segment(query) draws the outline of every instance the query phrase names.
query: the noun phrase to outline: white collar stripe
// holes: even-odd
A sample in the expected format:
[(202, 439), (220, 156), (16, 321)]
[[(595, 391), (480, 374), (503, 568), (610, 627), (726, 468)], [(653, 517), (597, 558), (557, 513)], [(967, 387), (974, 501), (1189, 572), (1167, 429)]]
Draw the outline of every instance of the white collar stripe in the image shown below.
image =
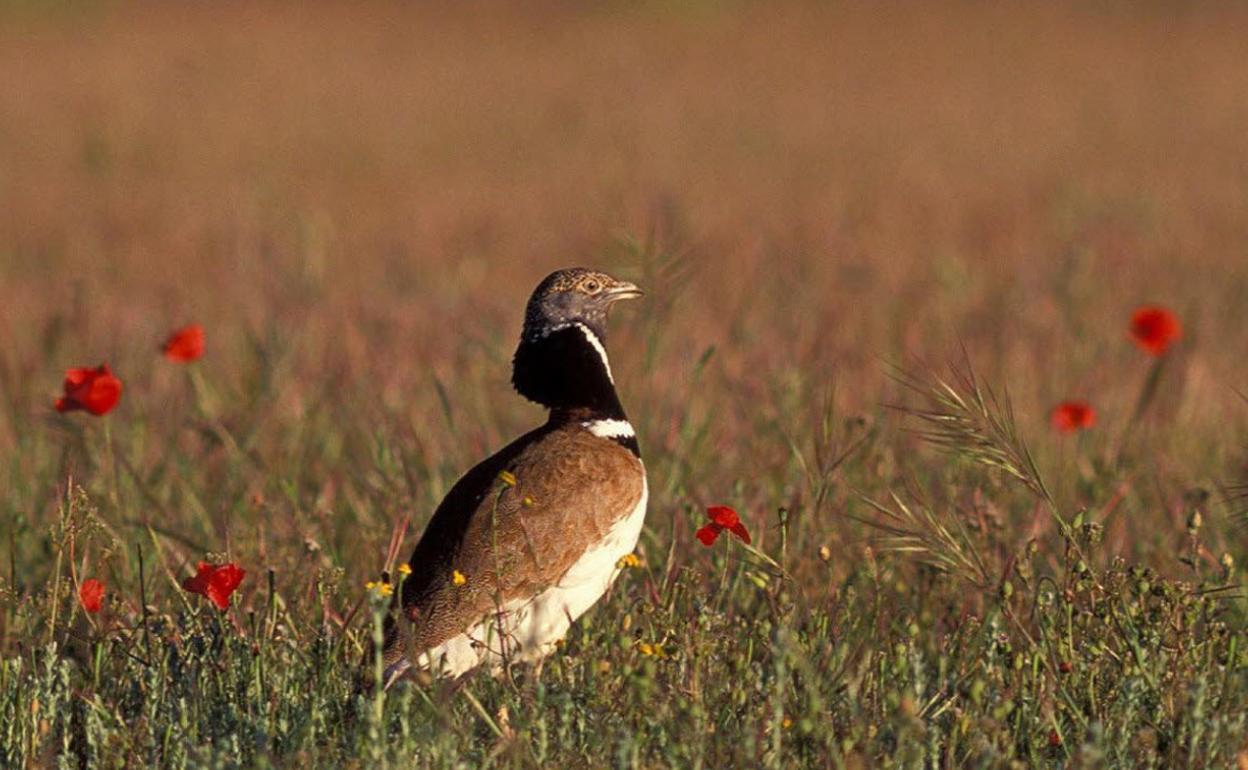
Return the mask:
[(590, 420), (580, 424), (595, 436), (612, 439), (627, 438), (635, 438), (636, 434), (631, 424), (627, 420), (609, 419)]
[(573, 325), (581, 331), (587, 340), (599, 355), (603, 365), (609, 381), (614, 384), (613, 378), (606, 350), (597, 336), (589, 327), (584, 324), (576, 321)]

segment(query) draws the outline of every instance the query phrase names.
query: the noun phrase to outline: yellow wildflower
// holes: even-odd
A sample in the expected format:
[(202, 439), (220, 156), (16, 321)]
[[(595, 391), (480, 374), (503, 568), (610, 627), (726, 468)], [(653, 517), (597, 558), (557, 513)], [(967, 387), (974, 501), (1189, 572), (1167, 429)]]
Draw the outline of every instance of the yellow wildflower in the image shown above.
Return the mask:
[(468, 578), (457, 569), (452, 572), (452, 583), (457, 586), (466, 584)]
[(375, 591), (378, 595), (383, 597), (392, 595), (393, 590), (393, 586), (389, 583), (378, 581), (368, 581), (365, 586), (366, 590)]
[(619, 569), (640, 567), (642, 564), (641, 559), (634, 553), (630, 553), (623, 556), (617, 561), (616, 566)]
[(662, 643), (656, 643), (652, 644), (645, 642), (640, 642), (637, 647), (641, 653), (646, 656), (651, 656), (662, 659), (668, 657), (664, 649)]
[(782, 729), (786, 730), (790, 730), (793, 724), (791, 717), (785, 716), (782, 721)]
[(515, 475), (509, 471), (503, 470), (498, 475), (498, 479), (503, 483), (508, 486), (514, 487), (517, 483), (517, 479)]
[(402, 563), (398, 568), (399, 574), (406, 577), (410, 575), (412, 571), (411, 566), (407, 563)]

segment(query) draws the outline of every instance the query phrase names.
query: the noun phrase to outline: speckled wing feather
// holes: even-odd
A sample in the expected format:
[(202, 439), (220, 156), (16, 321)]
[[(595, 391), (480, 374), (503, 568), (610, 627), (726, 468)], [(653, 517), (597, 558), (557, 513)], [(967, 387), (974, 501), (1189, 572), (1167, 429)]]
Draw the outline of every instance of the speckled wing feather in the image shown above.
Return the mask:
[[(413, 572), (404, 585), (402, 600), (407, 652), (416, 654), (463, 632), (510, 599), (527, 598), (558, 582), (571, 565), (639, 502), (643, 491), (643, 473), (639, 460), (628, 450), (572, 424), (555, 428), (545, 427), (531, 432), (472, 469), (453, 488), (434, 515), (411, 559)], [(497, 479), (504, 469), (517, 479), (514, 487)], [(466, 578), (460, 585), (453, 579), (455, 570)]]

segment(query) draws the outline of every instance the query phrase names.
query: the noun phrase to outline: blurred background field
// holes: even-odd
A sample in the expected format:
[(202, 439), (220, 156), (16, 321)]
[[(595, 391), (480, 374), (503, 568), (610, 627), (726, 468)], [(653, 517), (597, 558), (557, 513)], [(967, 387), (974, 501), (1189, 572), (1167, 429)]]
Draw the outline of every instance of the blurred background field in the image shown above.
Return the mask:
[[(1010, 395), (1019, 428), (1067, 519), (1083, 508), (1105, 533), (1089, 560), (1108, 577), (1115, 557), (1190, 586), (1237, 585), (1234, 563), (1248, 558), (1232, 489), (1248, 475), (1248, 294), (1248, 8), (1233, 3), (887, 4), (755, 3), (218, 4), (0, 3), (0, 514), (4, 602), (0, 650), (26, 672), (0, 671), (24, 725), (2, 756), (15, 763), (51, 762), (50, 735), (83, 752), (95, 713), (122, 762), (283, 764), (329, 742), (334, 763), (370, 747), (374, 764), (419, 749), (420, 762), (568, 763), (583, 750), (595, 766), (907, 763), (907, 745), (930, 763), (1084, 762), (1083, 744), (1127, 767), (1193, 758), (1230, 763), (1245, 716), (1242, 601), (1230, 590), (1203, 608), (1231, 626), (1207, 648), (1161, 641), (1153, 658), (1105, 653), (1129, 634), (1067, 647), (1111, 667), (1064, 697), (1038, 631), (1017, 635), (1001, 669), (943, 646), (973, 620), (1009, 626), (1000, 586), (1030, 539), (1042, 544), (1037, 571), (1068, 575), (1060, 531), (1026, 490), (923, 445), (889, 404), (914, 403), (889, 370), (940, 371), (967, 357), (983, 381)], [(654, 491), (641, 551), (646, 563), (571, 641), (567, 667), (511, 689), (484, 676), (446, 703), (402, 695), (419, 729), (398, 708), (351, 733), (324, 715), (348, 696), (361, 625), (337, 625), (381, 567), (393, 526), (410, 515), (416, 532), (459, 472), (542, 417), (509, 389), (509, 364), (528, 291), (552, 268), (599, 265), (644, 285), (648, 298), (614, 318), (610, 348), (623, 399), (638, 428)], [(140, 626), (137, 545), (147, 555), (145, 591), (169, 636), (230, 636), (198, 613), (187, 621), (173, 580), (208, 554), (225, 555), (249, 569), (235, 612), (247, 639), (321, 640), (334, 664), (242, 644), (234, 661), (282, 660), (321, 701), (295, 738), (240, 662), (238, 693), (217, 692), (199, 733), (171, 722), (163, 740), (117, 737), (164, 685), (145, 653), (143, 694), (116, 689)], [(931, 575), (905, 554), (883, 554), (865, 501), (920, 488), (943, 516), (967, 522), (994, 579), (968, 593), (958, 577)], [(1130, 420), (1150, 362), (1126, 336), (1130, 311), (1148, 301), (1173, 308), (1186, 329), (1143, 421)], [(798, 584), (691, 538), (706, 504), (730, 503)], [(65, 368), (108, 361), (126, 386), (120, 406), (103, 420), (51, 411)], [(65, 696), (84, 715), (43, 729), (17, 693), (53, 638), (68, 653)], [(112, 620), (55, 627), (48, 607), (75, 605), (53, 574), (70, 560), (109, 583)], [(170, 330), (191, 321), (207, 328), (207, 355), (189, 368), (162, 361), (156, 348)], [(1048, 427), (1048, 409), (1068, 396), (1090, 400), (1100, 417), (1093, 431), (1062, 439)], [(1168, 684), (1142, 672), (1183, 671), (1187, 653), (1218, 657), (1218, 695), (1192, 704), (1203, 663)], [(1094, 694), (1134, 675), (1146, 679), (1144, 705)], [(61, 521), (71, 507), (91, 520), (71, 555)], [(737, 661), (717, 698), (700, 694), (721, 661)], [(782, 688), (749, 690), (755, 678), (819, 694), (787, 706)], [(626, 658), (588, 692), (575, 672)], [(911, 645), (904, 673), (884, 673), (896, 645)], [(636, 643), (664, 640), (679, 653), (638, 656)], [(210, 690), (192, 665), (182, 699)], [(530, 749), (538, 734), (562, 736), (545, 756)], [(264, 721), (266, 738), (238, 738), (249, 719)], [(1036, 690), (1008, 678), (1035, 667)], [(88, 498), (68, 506), (70, 478)], [(516, 731), (496, 724), (508, 702)], [(1193, 737), (1191, 719), (1218, 726)]]

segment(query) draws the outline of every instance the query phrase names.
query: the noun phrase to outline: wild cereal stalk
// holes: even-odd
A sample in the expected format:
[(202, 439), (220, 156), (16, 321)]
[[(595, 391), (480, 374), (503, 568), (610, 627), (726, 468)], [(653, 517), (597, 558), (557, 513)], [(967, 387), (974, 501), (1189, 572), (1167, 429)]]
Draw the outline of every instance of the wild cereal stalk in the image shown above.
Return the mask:
[(992, 582), (992, 573), (976, 547), (966, 526), (958, 516), (950, 516), (948, 524), (942, 522), (940, 516), (928, 505), (920, 500), (909, 506), (894, 492), (890, 490), (891, 506), (882, 504), (864, 496), (863, 500), (883, 516), (883, 520), (859, 519), (864, 523), (884, 533), (879, 543), (883, 550), (907, 554), (936, 569), (962, 578), (979, 588), (987, 588)]
[(1231, 514), (1231, 518), (1241, 526), (1248, 527), (1248, 479), (1243, 482), (1227, 487), (1224, 493), (1227, 504)]
[(922, 425), (915, 433), (945, 453), (1006, 474), (1020, 483), (1045, 503), (1064, 535), (1069, 535), (1069, 529), (1029, 450), (1019, 434), (1017, 424), (1008, 394), (999, 397), (990, 387), (980, 384), (968, 360), (961, 371), (954, 371), (953, 384), (933, 373), (929, 382), (901, 371), (893, 376), (898, 382), (924, 398), (926, 402), (923, 408), (904, 406), (897, 407), (900, 411), (921, 421)]

